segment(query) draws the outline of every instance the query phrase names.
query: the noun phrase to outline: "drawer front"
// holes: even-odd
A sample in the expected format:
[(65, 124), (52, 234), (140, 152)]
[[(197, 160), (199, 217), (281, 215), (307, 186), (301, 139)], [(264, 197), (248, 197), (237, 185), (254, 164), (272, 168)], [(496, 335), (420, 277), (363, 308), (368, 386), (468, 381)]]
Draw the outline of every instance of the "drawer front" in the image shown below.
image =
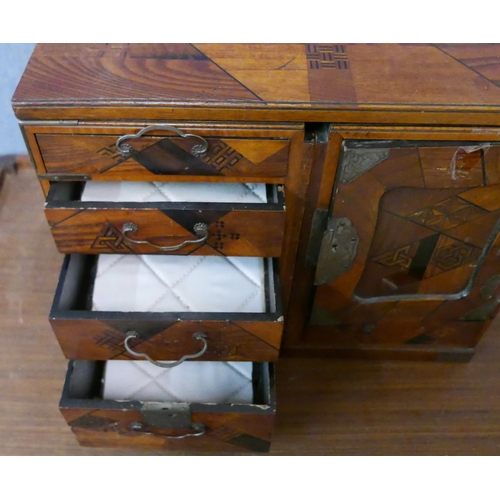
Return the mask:
[(102, 376), (102, 366), (97, 363), (70, 361), (59, 409), (81, 445), (101, 447), (134, 447), (176, 450), (236, 451), (263, 452), (269, 451), (276, 409), (273, 366), (266, 363), (253, 363), (254, 403), (226, 404), (213, 403), (209, 404), (193, 403), (176, 404), (146, 403), (139, 401), (115, 401), (101, 400), (98, 392), (93, 392), (92, 386), (99, 386), (98, 378)]
[[(279, 257), (281, 255), (285, 216), (285, 211), (253, 210), (249, 211), (241, 210), (228, 211), (208, 210), (190, 210), (192, 211), (149, 209), (92, 209), (88, 210), (46, 209), (45, 213), (58, 249), (61, 253), (95, 253), (178, 254)], [(208, 237), (205, 241), (196, 243), (206, 233), (197, 234), (195, 230), (198, 223), (206, 224)], [(132, 232), (126, 232), (130, 224), (138, 228)], [(174, 248), (187, 242), (185, 246)]]
[[(79, 254), (72, 254), (65, 258), (50, 317), (51, 325), (65, 355), (69, 359), (105, 360), (114, 359), (141, 359), (146, 355), (155, 360), (176, 361), (188, 355), (202, 361), (273, 361), (278, 358), (283, 326), (279, 281), (274, 265), (269, 259), (265, 261), (265, 289), (262, 296), (266, 303), (264, 312), (161, 312), (138, 309), (130, 311), (128, 304), (122, 308), (128, 312), (117, 311), (114, 298), (99, 310), (93, 310), (94, 293), (98, 293), (102, 300), (102, 289), (96, 285), (97, 261), (105, 257)], [(209, 301), (207, 295), (212, 293), (210, 286), (200, 290), (203, 284), (193, 277), (194, 271), (189, 275), (193, 280), (183, 284), (187, 290), (180, 300), (185, 300), (193, 289), (198, 295), (197, 301)], [(122, 281), (120, 287), (125, 287), (125, 297), (135, 293), (151, 295), (153, 301), (164, 296), (163, 288), (156, 290), (154, 297), (148, 283), (138, 291)], [(238, 293), (238, 285), (231, 282), (229, 286), (235, 286), (235, 290), (229, 289), (225, 295)], [(253, 286), (242, 296), (243, 300), (252, 298)], [(116, 289), (103, 292), (105, 298), (120, 292)], [(120, 276), (121, 272), (115, 264), (111, 269)], [(224, 298), (216, 298), (220, 302), (226, 307)], [(212, 259), (226, 259), (223, 257), (208, 257)], [(118, 304), (120, 309), (123, 302), (119, 299)], [(183, 260), (190, 257), (176, 257)], [(180, 270), (178, 275), (183, 275), (184, 271)]]
[[(37, 154), (32, 155), (40, 161), (39, 174), (60, 175), (84, 175), (93, 180), (163, 180), (167, 178), (192, 177), (212, 179), (246, 179), (250, 182), (265, 178), (272, 182), (283, 182), (287, 170), (290, 138), (299, 131), (297, 126), (280, 129), (261, 128), (251, 129), (204, 127), (189, 125), (180, 125), (182, 132), (191, 136), (181, 137), (169, 131), (154, 130), (142, 136), (121, 143), (133, 147), (130, 152), (122, 154), (120, 144), (117, 150), (117, 141), (125, 135), (133, 135), (144, 129), (142, 125), (127, 127), (38, 127), (28, 126), (25, 130), (32, 148), (38, 148)], [(206, 152), (199, 153), (192, 149), (199, 146), (206, 147)]]
[(187, 355), (195, 355), (203, 349), (204, 343), (194, 336), (198, 333), (204, 334), (207, 348), (204, 354), (196, 359), (202, 361), (274, 361), (278, 359), (283, 323), (275, 321), (243, 321), (240, 314), (240, 320), (196, 320), (180, 319), (164, 314), (162, 318), (152, 319), (152, 314), (114, 313), (101, 313), (98, 320), (82, 318), (66, 319), (51, 316), (50, 323), (66, 358), (71, 359), (105, 360), (114, 359), (130, 360), (140, 358), (132, 355), (126, 350), (125, 341), (134, 332), (136, 337), (128, 339), (127, 344), (135, 353), (147, 355), (154, 360), (176, 361)]
[[(172, 202), (128, 203), (80, 201), (72, 200), (69, 194), (72, 183), (52, 183), (45, 207), (45, 213), (58, 249), (61, 253), (95, 253), (178, 254), (279, 257), (281, 253), (285, 221), (285, 208), (282, 194), (272, 203), (186, 203)], [(267, 185), (275, 192), (277, 187)]]

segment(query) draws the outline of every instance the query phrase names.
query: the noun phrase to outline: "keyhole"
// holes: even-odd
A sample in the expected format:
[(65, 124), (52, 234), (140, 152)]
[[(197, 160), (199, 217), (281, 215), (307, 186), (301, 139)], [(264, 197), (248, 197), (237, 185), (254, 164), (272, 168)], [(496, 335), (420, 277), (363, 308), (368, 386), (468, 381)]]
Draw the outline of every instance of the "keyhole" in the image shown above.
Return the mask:
[(333, 252), (337, 252), (338, 245), (337, 244), (333, 244), (332, 246), (332, 250)]

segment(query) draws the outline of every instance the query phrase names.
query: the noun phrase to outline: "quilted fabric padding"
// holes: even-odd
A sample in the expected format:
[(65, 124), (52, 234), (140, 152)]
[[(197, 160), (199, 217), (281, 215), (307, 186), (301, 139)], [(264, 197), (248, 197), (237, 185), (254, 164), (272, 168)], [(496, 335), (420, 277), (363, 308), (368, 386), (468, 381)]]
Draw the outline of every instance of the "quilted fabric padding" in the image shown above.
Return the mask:
[(257, 183), (250, 184), (234, 183), (186, 183), (180, 182), (176, 183), (148, 182), (94, 182), (87, 182), (80, 200), (86, 202), (92, 201), (105, 202), (198, 202), (227, 203), (267, 203), (266, 185)]
[(103, 400), (137, 400), (147, 402), (221, 403), (253, 403), (252, 375), (252, 362), (186, 362), (174, 368), (160, 368), (146, 361), (107, 361), (105, 370), (103, 390)]
[(110, 255), (99, 255), (93, 294), (93, 310), (130, 312), (134, 311), (165, 312), (198, 312), (257, 313), (266, 311), (265, 296), (264, 263), (263, 258), (253, 257), (182, 256), (148, 255)]

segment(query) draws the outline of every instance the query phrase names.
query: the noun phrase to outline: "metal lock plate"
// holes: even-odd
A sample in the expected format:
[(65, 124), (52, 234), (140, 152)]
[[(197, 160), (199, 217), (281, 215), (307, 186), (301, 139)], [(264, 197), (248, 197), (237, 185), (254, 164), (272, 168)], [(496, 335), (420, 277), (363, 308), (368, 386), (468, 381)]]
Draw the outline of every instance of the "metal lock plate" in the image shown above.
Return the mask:
[(140, 410), (143, 420), (143, 422), (158, 429), (187, 429), (192, 427), (193, 423), (191, 417), (190, 405), (186, 403), (173, 403), (145, 402)]
[(356, 230), (349, 219), (345, 218), (329, 218), (326, 231), (324, 232), (319, 253), (314, 283), (315, 285), (319, 285), (331, 282), (352, 268), (354, 258), (356, 254), (359, 238)]

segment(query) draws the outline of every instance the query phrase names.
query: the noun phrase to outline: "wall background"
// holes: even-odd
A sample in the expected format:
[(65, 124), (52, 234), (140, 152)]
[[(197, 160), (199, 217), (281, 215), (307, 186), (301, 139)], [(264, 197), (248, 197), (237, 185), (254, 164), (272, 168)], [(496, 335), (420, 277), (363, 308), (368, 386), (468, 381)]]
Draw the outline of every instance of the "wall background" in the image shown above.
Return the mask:
[(9, 154), (26, 154), (26, 148), (10, 103), (12, 96), (34, 48), (36, 44), (20, 44), (0, 43), (0, 155)]

